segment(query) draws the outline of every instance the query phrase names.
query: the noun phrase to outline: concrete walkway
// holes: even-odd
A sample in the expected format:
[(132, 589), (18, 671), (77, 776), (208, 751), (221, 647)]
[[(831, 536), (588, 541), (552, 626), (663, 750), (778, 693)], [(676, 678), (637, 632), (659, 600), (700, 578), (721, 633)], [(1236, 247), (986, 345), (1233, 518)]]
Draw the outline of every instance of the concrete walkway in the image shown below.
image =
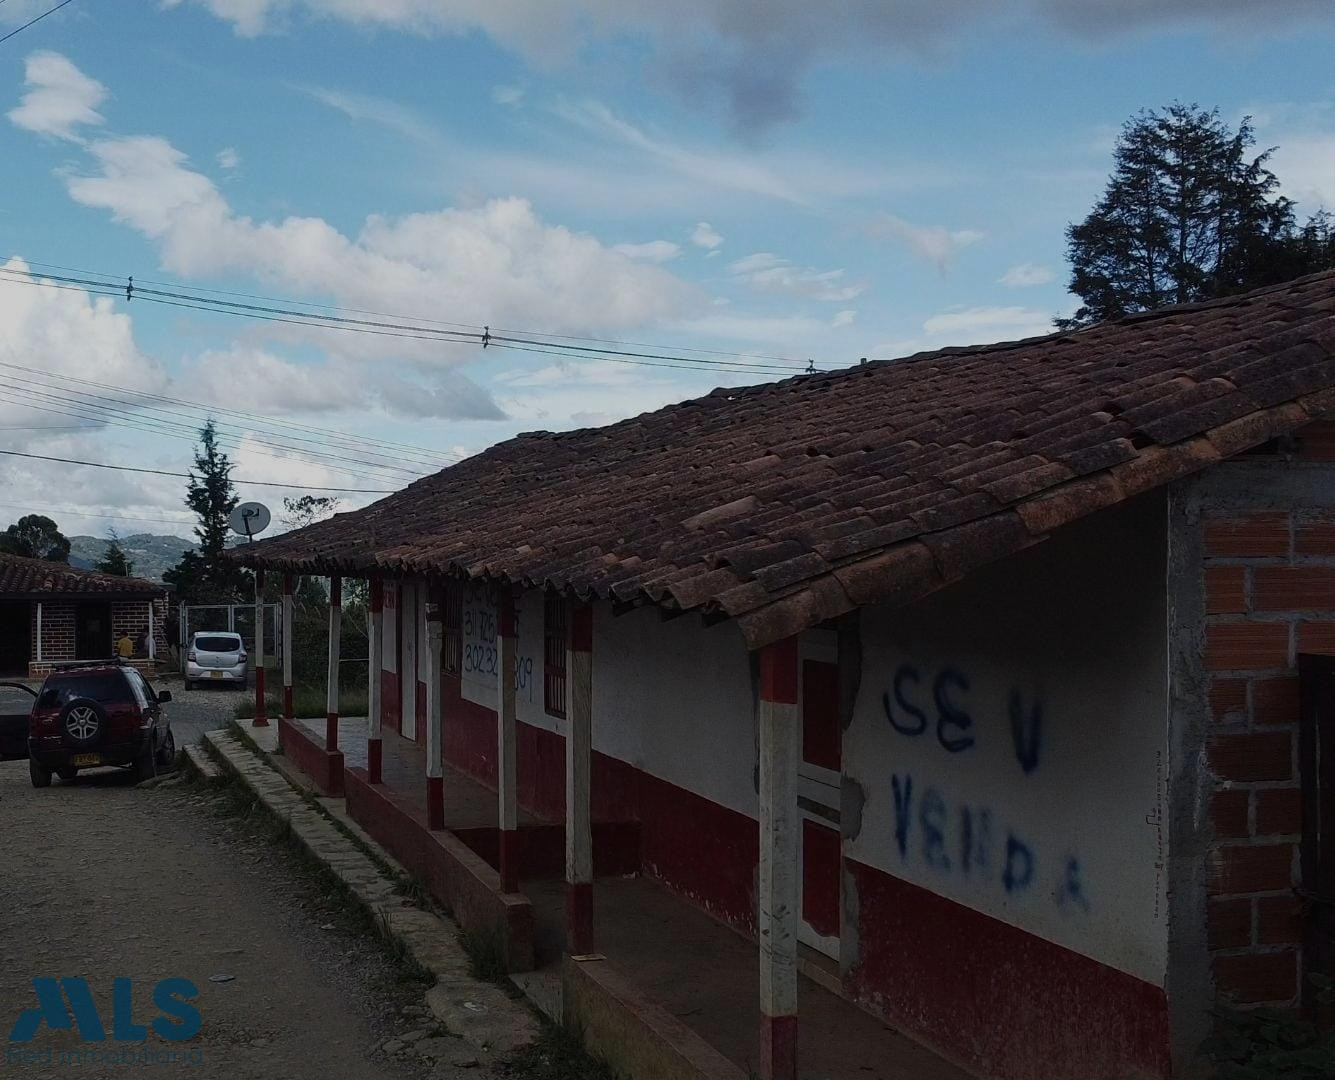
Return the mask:
[[(470, 973), (470, 963), (456, 925), (418, 907), (400, 894), (406, 883), (391, 858), (366, 838), (357, 839), (313, 800), (308, 799), (262, 755), (226, 729), (205, 733), (205, 746), (256, 795), (272, 814), (289, 822), (295, 837), (311, 856), (327, 865), (374, 917), (383, 931), (399, 941), (410, 956), (437, 978), (426, 998), (433, 1014), (448, 1031), (486, 1052), (504, 1056), (529, 1044), (539, 1033), (535, 1015), (496, 985), (476, 980)], [(261, 748), (276, 747), (276, 728), (245, 729)]]

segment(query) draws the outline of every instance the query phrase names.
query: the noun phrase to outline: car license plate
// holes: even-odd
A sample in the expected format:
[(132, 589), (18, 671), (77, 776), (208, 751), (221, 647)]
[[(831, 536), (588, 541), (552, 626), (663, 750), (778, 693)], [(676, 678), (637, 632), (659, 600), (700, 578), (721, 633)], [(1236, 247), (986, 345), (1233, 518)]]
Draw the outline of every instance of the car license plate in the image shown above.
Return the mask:
[(210, 678), (215, 679), (220, 679), (224, 677), (224, 672), (216, 670), (210, 673)]
[(77, 767), (80, 766), (95, 766), (100, 764), (100, 755), (96, 753), (86, 753), (82, 754), (77, 754), (73, 756), (72, 764)]

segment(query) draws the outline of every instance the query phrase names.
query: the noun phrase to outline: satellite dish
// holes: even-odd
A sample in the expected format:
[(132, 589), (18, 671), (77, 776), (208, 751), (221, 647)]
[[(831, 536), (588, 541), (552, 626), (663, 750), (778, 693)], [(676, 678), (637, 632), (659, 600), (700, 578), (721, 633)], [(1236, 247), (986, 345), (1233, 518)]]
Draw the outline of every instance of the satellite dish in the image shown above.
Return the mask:
[(271, 519), (270, 511), (262, 504), (254, 502), (248, 502), (238, 505), (229, 517), (229, 525), (233, 532), (251, 539), (269, 526)]

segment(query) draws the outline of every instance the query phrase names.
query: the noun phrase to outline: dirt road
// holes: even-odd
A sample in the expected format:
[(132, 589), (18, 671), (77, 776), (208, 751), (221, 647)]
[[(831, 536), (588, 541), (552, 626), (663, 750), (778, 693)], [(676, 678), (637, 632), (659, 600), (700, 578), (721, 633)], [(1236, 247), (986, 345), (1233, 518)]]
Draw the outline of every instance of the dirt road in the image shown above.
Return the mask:
[[(397, 966), (353, 912), (319, 884), (289, 851), (274, 843), (259, 819), (238, 819), (235, 799), (200, 785), (133, 787), (123, 772), (87, 774), (41, 791), (31, 789), (25, 762), (0, 763), (0, 909), (0, 1074), (17, 1077), (124, 1076), (128, 1066), (62, 1062), (62, 1051), (148, 1051), (186, 1054), (174, 1062), (128, 1068), (137, 1075), (207, 1078), (291, 1078), (295, 1080), (413, 1080), (420, 1077), (485, 1079), (493, 1075), (486, 1064), (472, 1067), (465, 1053), (433, 1061), (388, 1057), (378, 1047), (388, 1038), (421, 1037), (423, 985)], [(158, 1016), (152, 989), (163, 978), (185, 978), (197, 987), (202, 1030), (191, 1040), (173, 1044), (150, 1032), (146, 1043), (116, 1042), (113, 1035), (113, 978), (133, 979), (133, 1022), (147, 1025)], [(25, 1045), (7, 1041), (20, 1013), (37, 1005), (33, 976), (86, 978), (108, 1036), (104, 1043), (83, 1042), (76, 1031), (54, 1031), (44, 1024)]]

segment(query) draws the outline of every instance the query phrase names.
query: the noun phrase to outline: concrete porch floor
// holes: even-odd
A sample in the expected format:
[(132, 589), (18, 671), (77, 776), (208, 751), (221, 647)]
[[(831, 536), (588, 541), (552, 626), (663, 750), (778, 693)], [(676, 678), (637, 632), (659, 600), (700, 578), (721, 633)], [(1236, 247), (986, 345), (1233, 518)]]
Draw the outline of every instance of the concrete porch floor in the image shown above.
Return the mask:
[[(479, 828), (496, 828), (498, 820), (498, 798), (496, 792), (446, 763), (443, 767), (444, 820), (448, 829)], [(424, 811), (426, 807), (426, 755), (425, 748), (389, 729), (382, 731), (382, 782)], [(344, 755), (345, 767), (365, 768), (367, 763), (367, 722), (365, 718), (341, 717), (339, 723), (339, 749)], [(325, 720), (297, 719), (296, 723), (324, 739)], [(520, 809), (519, 824), (540, 824), (545, 820)]]
[[(651, 880), (636, 878), (599, 878), (594, 887), (596, 948), (621, 975), (749, 1075), (758, 1075), (760, 1024), (757, 945)], [(804, 1080), (970, 1080), (970, 1074), (939, 1057), (803, 975), (799, 991), (799, 1071)], [(565, 890), (563, 881), (525, 881), (523, 890), (532, 902), (535, 921), (535, 953), (539, 969), (554, 970), (564, 949)]]

